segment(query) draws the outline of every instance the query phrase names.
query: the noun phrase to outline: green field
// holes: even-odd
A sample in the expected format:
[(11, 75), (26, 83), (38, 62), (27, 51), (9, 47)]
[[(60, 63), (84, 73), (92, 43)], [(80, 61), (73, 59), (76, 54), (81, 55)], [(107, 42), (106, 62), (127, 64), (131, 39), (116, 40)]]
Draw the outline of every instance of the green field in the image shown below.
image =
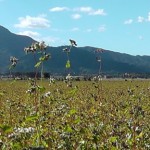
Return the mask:
[(73, 81), (69, 88), (64, 82), (57, 81), (53, 84), (49, 84), (49, 80), (44, 80), (42, 81), (37, 81), (35, 85), (33, 81), (0, 81), (0, 149), (9, 150), (35, 149), (40, 148), (53, 150), (57, 149), (66, 150), (124, 150), (128, 149), (139, 150), (146, 150), (150, 149), (150, 81), (142, 80), (130, 80), (126, 81), (122, 80), (110, 80), (93, 82), (95, 81)]

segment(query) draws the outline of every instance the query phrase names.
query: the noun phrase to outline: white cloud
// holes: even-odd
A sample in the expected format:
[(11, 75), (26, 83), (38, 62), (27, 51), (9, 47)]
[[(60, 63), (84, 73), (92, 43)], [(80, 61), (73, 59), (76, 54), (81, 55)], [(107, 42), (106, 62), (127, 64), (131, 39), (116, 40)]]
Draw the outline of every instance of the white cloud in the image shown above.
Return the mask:
[(89, 12), (88, 13), (92, 11), (92, 8), (90, 7), (79, 7), (81, 8), (76, 8), (75, 11), (83, 12), (87, 12), (85, 13)]
[(74, 19), (80, 19), (81, 17), (81, 15), (79, 14), (73, 14), (72, 17)]
[(107, 14), (104, 12), (104, 9), (97, 9), (99, 10), (92, 11), (88, 14), (91, 15), (99, 15), (103, 16)]
[(145, 16), (145, 18), (141, 16), (138, 17), (138, 22), (141, 23), (145, 21), (146, 22), (150, 22), (150, 12), (148, 12), (148, 14), (147, 19)]
[(24, 17), (20, 17), (19, 20), (19, 24), (15, 24), (15, 27), (24, 28), (45, 28), (50, 27), (49, 20), (46, 19), (44, 15), (40, 15), (42, 16), (34, 17), (28, 16)]
[(133, 22), (133, 20), (131, 19), (129, 19), (125, 21), (124, 24), (132, 24)]
[(147, 21), (150, 21), (150, 12), (148, 13), (148, 17)]
[(86, 14), (91, 15), (103, 15), (101, 16), (106, 15), (106, 12), (103, 10), (105, 9), (100, 9), (94, 10), (93, 8), (89, 7), (81, 7), (73, 9), (78, 12), (88, 13)]
[(25, 35), (33, 38), (34, 39), (35, 39), (41, 35), (37, 32), (29, 31), (25, 31), (17, 33), (20, 35)]
[(99, 32), (104, 32), (106, 29), (105, 25), (101, 25), (98, 29)]
[(139, 24), (140, 23), (144, 22), (145, 18), (144, 20), (144, 17), (139, 16), (138, 19)]
[(137, 22), (138, 21), (139, 23), (146, 22), (150, 22), (150, 12), (148, 12), (148, 16), (146, 17), (138, 16)]
[(66, 7), (55, 7), (50, 9), (49, 10), (49, 11), (54, 12), (66, 11), (70, 9)]
[(77, 27), (75, 27), (70, 30), (72, 31), (79, 31), (79, 28)]
[(56, 42), (60, 42), (60, 38), (56, 37), (47, 36), (43, 36), (37, 32), (29, 31), (25, 31), (17, 33), (20, 35), (25, 35), (30, 37), (34, 39), (35, 40), (41, 42), (39, 41), (43, 41), (48, 45), (52, 45), (58, 43)]

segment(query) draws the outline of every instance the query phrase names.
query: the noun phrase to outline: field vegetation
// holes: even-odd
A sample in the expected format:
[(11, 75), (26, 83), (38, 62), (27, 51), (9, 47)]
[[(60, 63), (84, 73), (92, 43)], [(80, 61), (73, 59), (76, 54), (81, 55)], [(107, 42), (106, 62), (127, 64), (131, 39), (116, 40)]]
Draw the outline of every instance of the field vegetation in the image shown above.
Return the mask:
[(66, 81), (66, 83), (61, 81), (37, 80), (35, 85), (35, 80), (30, 79), (27, 81), (20, 81), (16, 80), (10, 81), (0, 81), (0, 149), (12, 150), (29, 149), (49, 149), (53, 150), (57, 149), (68, 150), (112, 150), (129, 149), (146, 150), (150, 149), (150, 82), (142, 80), (124, 80), (116, 81), (112, 80), (98, 81)]

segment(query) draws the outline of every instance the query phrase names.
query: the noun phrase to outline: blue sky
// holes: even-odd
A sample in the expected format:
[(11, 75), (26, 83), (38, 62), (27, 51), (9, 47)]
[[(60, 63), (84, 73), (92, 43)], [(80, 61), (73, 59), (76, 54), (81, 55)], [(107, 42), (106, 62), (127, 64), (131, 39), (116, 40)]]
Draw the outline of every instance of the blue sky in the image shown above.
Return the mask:
[(16, 34), (28, 35), (34, 39), (40, 41), (45, 41), (48, 45), (53, 46), (69, 45), (69, 39), (74, 39), (77, 43), (79, 47), (86, 46), (91, 46), (105, 49), (123, 53), (127, 53), (133, 55), (150, 55), (150, 0), (0, 0), (0, 24), (8, 29), (12, 32)]

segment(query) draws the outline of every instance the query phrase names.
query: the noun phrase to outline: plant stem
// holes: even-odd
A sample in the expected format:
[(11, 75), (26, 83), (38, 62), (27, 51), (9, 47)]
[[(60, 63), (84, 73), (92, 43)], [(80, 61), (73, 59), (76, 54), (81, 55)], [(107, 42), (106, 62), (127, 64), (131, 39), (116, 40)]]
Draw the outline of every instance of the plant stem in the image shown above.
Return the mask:
[(43, 78), (43, 69), (44, 71), (43, 61), (41, 64), (41, 82)]

